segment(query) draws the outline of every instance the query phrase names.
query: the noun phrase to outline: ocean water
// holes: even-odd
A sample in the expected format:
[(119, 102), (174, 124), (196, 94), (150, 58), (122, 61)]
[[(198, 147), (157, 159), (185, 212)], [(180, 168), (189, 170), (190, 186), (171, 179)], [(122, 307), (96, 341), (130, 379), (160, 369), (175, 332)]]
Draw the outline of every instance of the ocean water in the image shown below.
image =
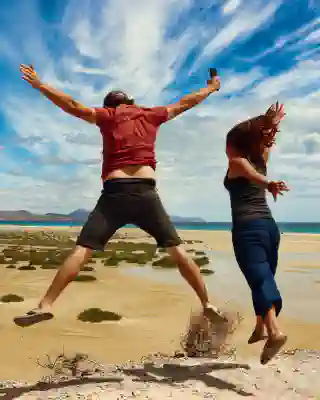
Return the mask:
[[(278, 225), (281, 232), (286, 233), (299, 233), (320, 234), (320, 222), (316, 223), (292, 222), (279, 222)], [(231, 231), (231, 222), (209, 222), (207, 223), (176, 223), (175, 225), (177, 229), (184, 230), (199, 230), (222, 231)], [(0, 220), (0, 225), (29, 226), (33, 226), (70, 227), (80, 227), (84, 224), (81, 222), (59, 221), (27, 221), (29, 220), (21, 221), (4, 221)], [(129, 225), (126, 227), (134, 227)]]

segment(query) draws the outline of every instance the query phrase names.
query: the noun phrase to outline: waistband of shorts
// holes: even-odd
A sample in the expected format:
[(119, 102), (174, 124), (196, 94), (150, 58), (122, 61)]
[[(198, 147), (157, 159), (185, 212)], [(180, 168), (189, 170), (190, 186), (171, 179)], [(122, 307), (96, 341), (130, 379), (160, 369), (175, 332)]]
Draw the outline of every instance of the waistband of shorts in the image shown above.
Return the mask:
[(156, 181), (151, 178), (115, 178), (108, 180), (103, 181), (103, 190), (107, 192), (124, 192), (137, 191), (149, 189), (152, 189), (156, 187)]
[(234, 220), (233, 222), (232, 231), (234, 232), (240, 230), (255, 230), (253, 229), (261, 230), (259, 229), (268, 230), (271, 226), (272, 228), (276, 226), (277, 226), (275, 220), (271, 217), (267, 217), (269, 218), (257, 218), (241, 220)]

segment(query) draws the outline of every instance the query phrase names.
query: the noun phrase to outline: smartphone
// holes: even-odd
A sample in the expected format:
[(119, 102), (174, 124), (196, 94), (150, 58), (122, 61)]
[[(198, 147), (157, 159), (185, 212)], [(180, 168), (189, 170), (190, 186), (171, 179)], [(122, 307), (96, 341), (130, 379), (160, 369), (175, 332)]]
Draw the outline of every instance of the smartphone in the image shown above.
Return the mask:
[[(216, 68), (209, 68), (209, 74), (211, 79), (216, 76), (218, 75), (217, 70)], [(218, 90), (220, 90), (219, 88)]]
[(215, 68), (209, 68), (210, 79), (211, 78), (212, 78), (218, 75), (217, 73), (217, 69)]

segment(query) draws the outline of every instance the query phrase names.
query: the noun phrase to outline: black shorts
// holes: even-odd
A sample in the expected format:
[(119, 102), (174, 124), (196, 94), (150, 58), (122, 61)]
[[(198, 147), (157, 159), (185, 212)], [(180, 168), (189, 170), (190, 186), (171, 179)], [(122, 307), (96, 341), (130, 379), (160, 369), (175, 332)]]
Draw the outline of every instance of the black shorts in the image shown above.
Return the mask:
[(153, 237), (156, 241), (158, 246), (166, 248), (180, 245), (182, 242), (178, 235), (174, 226), (165, 210), (157, 192), (155, 179), (145, 179), (131, 178), (129, 179), (113, 179), (104, 182), (103, 190), (96, 206), (89, 216), (81, 231), (76, 243), (78, 245), (96, 250), (103, 250), (109, 240), (117, 230), (127, 224), (133, 224), (140, 228)]

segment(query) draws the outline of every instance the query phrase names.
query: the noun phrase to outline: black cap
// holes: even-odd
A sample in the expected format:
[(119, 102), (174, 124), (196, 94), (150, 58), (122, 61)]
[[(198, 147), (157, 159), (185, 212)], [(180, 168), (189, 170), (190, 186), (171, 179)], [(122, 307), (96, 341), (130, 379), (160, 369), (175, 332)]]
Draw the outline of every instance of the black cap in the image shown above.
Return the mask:
[(103, 103), (103, 107), (111, 107), (115, 108), (121, 104), (125, 104), (130, 105), (134, 104), (134, 99), (123, 92), (121, 91), (116, 90), (109, 92), (105, 97)]

